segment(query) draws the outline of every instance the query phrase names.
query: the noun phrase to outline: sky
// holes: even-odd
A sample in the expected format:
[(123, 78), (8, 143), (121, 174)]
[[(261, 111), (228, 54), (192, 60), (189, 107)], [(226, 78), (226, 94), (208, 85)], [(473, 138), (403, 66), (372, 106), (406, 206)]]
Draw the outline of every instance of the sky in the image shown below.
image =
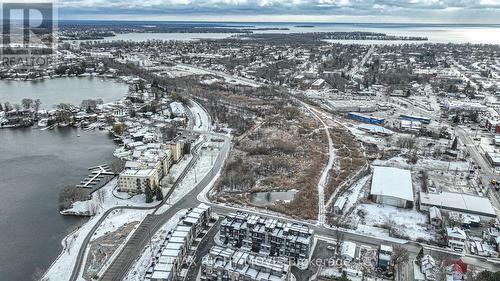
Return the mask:
[(147, 20), (215, 21), (298, 22), (332, 22), (419, 23), (465, 23), (500, 24), (500, 0), (58, 0), (60, 19), (114, 19)]

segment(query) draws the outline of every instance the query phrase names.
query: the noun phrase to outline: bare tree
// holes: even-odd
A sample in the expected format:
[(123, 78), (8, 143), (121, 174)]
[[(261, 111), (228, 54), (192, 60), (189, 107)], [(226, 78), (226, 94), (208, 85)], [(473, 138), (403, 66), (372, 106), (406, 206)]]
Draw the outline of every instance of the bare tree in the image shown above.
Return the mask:
[(392, 262), (395, 268), (397, 268), (398, 276), (400, 276), (401, 272), (402, 265), (408, 262), (409, 260), (409, 254), (407, 249), (401, 246), (397, 245), (393, 248), (392, 258)]
[(102, 189), (97, 190), (95, 193), (98, 200), (98, 202), (103, 203), (104, 203), (105, 194), (105, 190), (101, 188)]
[(110, 168), (114, 173), (118, 173), (122, 171), (125, 167), (125, 161), (118, 158), (115, 158), (110, 164)]
[(344, 242), (344, 234), (339, 231), (340, 230), (335, 230), (336, 244), (336, 246), (335, 253), (338, 258), (340, 256), (341, 248), (341, 247)]

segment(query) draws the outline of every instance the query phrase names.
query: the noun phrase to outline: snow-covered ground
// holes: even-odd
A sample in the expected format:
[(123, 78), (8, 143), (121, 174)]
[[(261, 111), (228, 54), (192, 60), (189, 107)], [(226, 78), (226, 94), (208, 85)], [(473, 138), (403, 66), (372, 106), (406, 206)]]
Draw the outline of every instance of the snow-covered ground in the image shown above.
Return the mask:
[[(128, 194), (114, 190), (118, 182), (116, 177), (98, 191), (94, 193), (91, 200), (75, 202), (71, 208), (65, 211), (69, 214), (88, 214), (89, 212), (95, 214), (88, 221), (75, 231), (64, 238), (61, 242), (63, 247), (63, 251), (50, 267), (44, 276), (50, 280), (68, 280), (71, 274), (71, 270), (75, 264), (79, 249), (81, 248), (85, 238), (106, 211), (113, 207), (120, 206), (137, 206), (150, 207), (155, 206), (159, 202), (145, 203), (145, 194), (134, 196), (128, 200)], [(107, 232), (115, 230), (129, 222), (136, 221), (141, 221), (151, 211), (131, 210), (129, 211), (115, 211), (108, 216), (97, 230), (94, 239), (101, 236)], [(173, 180), (177, 178), (188, 164), (192, 157), (191, 155), (184, 158), (170, 169)], [(208, 160), (202, 161), (206, 164), (210, 160), (210, 156)]]
[[(358, 228), (362, 233), (368, 229), (362, 225), (369, 226), (370, 231), (374, 231), (373, 227), (389, 227), (400, 236), (408, 236), (410, 239), (415, 240), (419, 239), (430, 240), (434, 239), (434, 233), (428, 223), (428, 219), (426, 215), (413, 209), (408, 209), (398, 208), (391, 206), (379, 204), (359, 204), (353, 214), (357, 214), (361, 209), (364, 213), (364, 218), (360, 221)], [(385, 232), (383, 229), (381, 232)]]
[(344, 206), (344, 211), (347, 211), (351, 209), (351, 208), (355, 206), (358, 200), (362, 194), (362, 190), (363, 188), (366, 184), (369, 179), (370, 179), (371, 175), (367, 175), (356, 182), (350, 187), (348, 191), (344, 194), (343, 195), (347, 197), (347, 200)]
[[(241, 77), (236, 77), (226, 73), (221, 72), (194, 66), (183, 64), (178, 64), (168, 70), (168, 75), (172, 77), (180, 77), (192, 75), (212, 75), (217, 76), (223, 78), (225, 82), (230, 84), (254, 87), (260, 87), (259, 84), (249, 79)], [(208, 80), (212, 83), (216, 81)]]
[[(121, 199), (114, 196), (113, 193), (117, 183), (116, 177), (98, 191), (92, 194), (92, 199), (85, 201), (79, 201), (74, 203), (71, 209), (66, 210), (64, 213), (75, 214), (95, 214), (89, 220), (75, 231), (64, 238), (61, 242), (63, 247), (63, 251), (51, 266), (44, 276), (51, 280), (65, 280), (69, 279), (73, 267), (80, 249), (83, 243), (85, 238), (106, 211), (113, 207), (120, 206), (154, 206), (159, 202), (145, 203), (144, 195), (138, 195), (128, 199)], [(117, 228), (132, 220), (143, 220), (139, 217), (144, 217), (147, 213), (139, 211), (137, 214), (132, 215), (133, 212), (117, 213), (111, 213), (103, 223), (102, 229), (98, 229), (97, 235), (94, 239), (113, 228)], [(126, 196), (120, 193), (121, 196)]]
[(389, 166), (420, 171), (431, 170), (454, 171), (468, 171), (469, 167), (469, 163), (465, 161), (444, 161), (432, 159), (428, 159), (424, 158), (418, 160), (416, 164), (407, 163), (407, 160), (402, 157), (398, 156), (387, 160), (377, 160), (373, 161), (373, 165), (385, 166)]
[(196, 131), (203, 132), (207, 132), (209, 131), (211, 126), (207, 112), (197, 103), (196, 102), (192, 102), (190, 107), (189, 107), (193, 115), (195, 122), (193, 130)]
[[(152, 210), (128, 210), (120, 209), (112, 212), (101, 224), (94, 233), (91, 242), (103, 236), (116, 231), (121, 227), (126, 225), (130, 223), (136, 223), (132, 231), (129, 232), (125, 238), (117, 247), (114, 252), (110, 257), (106, 257), (106, 262), (102, 266), (98, 275), (101, 276), (104, 271), (110, 266), (112, 262), (120, 251), (126, 244), (133, 234), (141, 222)], [(83, 260), (87, 261), (90, 250), (88, 246)], [(83, 275), (86, 265), (82, 265), (80, 273), (83, 277)], [(77, 280), (82, 281), (84, 280), (81, 276)]]
[(157, 210), (156, 214), (160, 214), (168, 210), (170, 204), (174, 204), (192, 190), (203, 177), (205, 177), (211, 169), (213, 164), (215, 161), (219, 152), (218, 148), (214, 148), (212, 151), (210, 148), (200, 149), (200, 156), (194, 165), (186, 175), (182, 181), (172, 193), (169, 200), (166, 202), (169, 203), (161, 207)]
[(152, 211), (148, 210), (141, 210), (119, 209), (112, 212), (100, 225), (96, 230), (91, 240), (92, 241), (102, 236), (115, 231), (120, 228), (120, 227), (129, 223), (142, 221), (146, 216), (146, 215)]
[(128, 198), (128, 194), (115, 191), (117, 184), (117, 176), (99, 190), (92, 194), (92, 199), (85, 201), (78, 201), (74, 203), (71, 208), (61, 212), (63, 214), (83, 214), (98, 215), (103, 213), (112, 207), (121, 206), (134, 206), (151, 207), (156, 205), (160, 202), (145, 203), (145, 195), (142, 194), (134, 196), (129, 199), (124, 198)]
[(148, 244), (141, 255), (134, 264), (124, 279), (126, 281), (140, 281), (144, 280), (145, 273), (151, 264), (151, 252), (156, 253), (159, 249), (161, 245), (164, 241), (169, 231), (173, 230), (179, 221), (182, 216), (186, 214), (186, 210), (180, 210), (165, 224), (152, 236), (151, 241), (151, 249)]

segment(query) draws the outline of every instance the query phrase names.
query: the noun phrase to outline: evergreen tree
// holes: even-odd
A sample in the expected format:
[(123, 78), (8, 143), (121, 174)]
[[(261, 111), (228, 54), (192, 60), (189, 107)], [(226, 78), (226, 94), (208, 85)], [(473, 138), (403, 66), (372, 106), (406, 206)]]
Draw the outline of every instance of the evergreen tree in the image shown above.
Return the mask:
[(455, 137), (455, 138), (452, 144), (451, 149), (453, 150), (457, 150), (458, 144), (458, 137)]
[(416, 258), (419, 262), (422, 258), (423, 258), (424, 254), (423, 248), (421, 248)]
[(145, 193), (146, 201), (144, 202), (149, 203), (153, 202), (153, 193), (150, 187), (149, 186), (148, 184), (145, 189)]
[(183, 154), (186, 155), (190, 153), (191, 151), (191, 143), (185, 143), (183, 147)]
[(163, 197), (163, 193), (160, 187), (157, 187), (156, 190), (156, 199), (159, 201), (163, 200), (164, 196)]

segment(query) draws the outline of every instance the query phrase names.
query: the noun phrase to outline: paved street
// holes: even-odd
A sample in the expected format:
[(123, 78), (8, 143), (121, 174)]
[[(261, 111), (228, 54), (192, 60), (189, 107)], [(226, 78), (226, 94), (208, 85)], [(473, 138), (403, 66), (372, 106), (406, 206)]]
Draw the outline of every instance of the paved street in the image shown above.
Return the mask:
[[(202, 202), (211, 206), (215, 212), (221, 215), (225, 215), (232, 212), (240, 211), (244, 211), (266, 217), (270, 217), (286, 221), (306, 224), (314, 230), (317, 238), (331, 240), (335, 240), (335, 229), (327, 226), (316, 225), (316, 222), (305, 222), (285, 217), (280, 214), (267, 213), (261, 210), (250, 209), (240, 206), (229, 206), (217, 204), (209, 202), (206, 195), (222, 169), (225, 160), (229, 153), (231, 145), (231, 141), (227, 136), (211, 133), (205, 135), (224, 139), (220, 152), (210, 172), (203, 178), (198, 183), (188, 194), (176, 202), (165, 212), (161, 214), (148, 216), (147, 222), (145, 221), (127, 244), (118, 255), (104, 275), (102, 280), (122, 280), (149, 241), (149, 235), (155, 233), (160, 227), (174, 216), (179, 210), (191, 208), (195, 207)], [(357, 243), (373, 247), (377, 247), (381, 244), (400, 244), (407, 248), (412, 256), (415, 256), (423, 246), (427, 251), (438, 251), (444, 253), (450, 257), (461, 257), (468, 263), (476, 266), (493, 270), (500, 270), (500, 266), (497, 259), (490, 259), (468, 255), (460, 254), (448, 249), (444, 249), (420, 243), (391, 238), (377, 237), (364, 234), (358, 234), (352, 230), (344, 229), (337, 229), (343, 234), (346, 241), (352, 241)], [(478, 164), (486, 166), (487, 162), (481, 161), (477, 151), (471, 150), (478, 159)], [(471, 143), (466, 134), (461, 136), (467, 143)], [(407, 268), (406, 272), (411, 269)]]

